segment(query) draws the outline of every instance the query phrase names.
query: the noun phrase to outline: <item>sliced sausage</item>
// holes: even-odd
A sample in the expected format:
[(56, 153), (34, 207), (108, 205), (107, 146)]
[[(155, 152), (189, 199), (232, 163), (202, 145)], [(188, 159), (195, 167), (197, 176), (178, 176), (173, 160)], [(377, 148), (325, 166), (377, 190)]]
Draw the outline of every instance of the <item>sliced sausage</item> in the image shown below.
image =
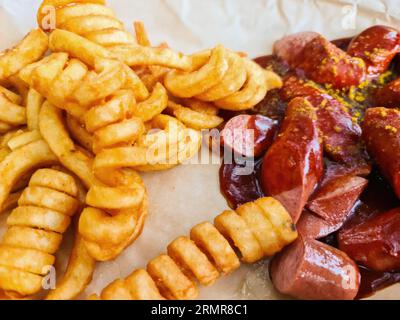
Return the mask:
[(391, 184), (397, 196), (400, 197), (400, 122), (400, 111), (396, 109), (380, 108), (372, 108), (368, 109), (365, 115), (365, 119), (363, 125), (363, 136), (369, 152), (376, 161), (381, 171)]
[(374, 101), (376, 105), (384, 107), (393, 108), (400, 107), (400, 78), (397, 78), (376, 91), (374, 98)]
[(351, 165), (358, 162), (361, 165), (365, 165), (366, 154), (362, 142), (362, 131), (358, 123), (352, 119), (352, 117), (346, 107), (339, 101), (326, 94), (316, 94), (307, 98), (317, 110), (318, 124), (323, 136), (324, 149), (328, 156), (333, 160), (347, 165)]
[(328, 84), (337, 89), (348, 88), (351, 86), (357, 86), (366, 79), (366, 67), (364, 61), (358, 58), (353, 58), (343, 51), (321, 36), (313, 38), (310, 42), (309, 41), (299, 55), (295, 56), (290, 67), (302, 70), (307, 78), (321, 84)]
[(366, 63), (367, 73), (370, 75), (378, 75), (387, 70), (392, 60), (399, 51), (400, 53), (400, 34), (396, 29), (389, 27), (380, 25), (376, 25), (367, 29), (362, 32), (352, 40), (347, 51), (349, 55), (363, 59)]
[(316, 108), (319, 128), (321, 132), (324, 145), (324, 150), (329, 157), (333, 160), (349, 166), (356, 164), (361, 167), (367, 165), (366, 161), (367, 157), (362, 141), (361, 134), (361, 129), (358, 123), (354, 120), (345, 106), (340, 102), (324, 92), (311, 82), (300, 79), (293, 75), (284, 79), (284, 83), (281, 92), (281, 98), (287, 102), (296, 97), (305, 97)]
[(319, 36), (319, 34), (315, 32), (299, 32), (286, 36), (279, 40), (274, 43), (273, 50), (274, 54), (278, 56), (281, 60), (285, 61), (289, 64), (292, 64), (294, 59), (298, 56), (309, 42), (315, 38)]
[(330, 234), (339, 230), (343, 223), (336, 223), (329, 222), (307, 210), (304, 210), (302, 213), (300, 218), (296, 225), (297, 230), (303, 237), (315, 239), (319, 239), (327, 236)]
[(311, 198), (307, 205), (307, 208), (328, 222), (337, 225), (343, 224), (348, 217), (354, 205), (359, 198), (361, 194), (368, 184), (368, 180), (361, 177), (349, 175), (345, 175), (331, 180), (318, 189)]
[(338, 239), (339, 241), (339, 248), (347, 253), (353, 259), (363, 265), (373, 270), (380, 271), (396, 271), (400, 270), (400, 207), (387, 212), (379, 214), (375, 216), (367, 221), (352, 227), (343, 229), (339, 233)]
[(273, 259), (271, 267), (271, 276), (273, 284), (279, 292), (289, 295), (295, 298), (302, 299), (334, 300), (336, 299), (345, 300), (354, 299), (358, 291), (360, 280), (360, 276), (358, 268), (354, 262), (343, 252), (330, 246), (316, 240), (299, 236), (297, 240), (285, 249)]
[(313, 83), (304, 79), (302, 79), (292, 74), (283, 78), (283, 85), (280, 91), (280, 95), (281, 99), (288, 102), (297, 97), (305, 97), (310, 96), (316, 94), (322, 94), (321, 90)]
[(289, 104), (287, 109), (286, 116), (283, 122), (281, 132), (264, 157), (262, 168), (262, 186), (265, 193), (270, 196), (274, 197), (282, 203), (291, 215), (296, 223), (309, 197), (314, 190), (323, 173), (323, 165), (322, 148), (320, 143), (317, 125), (315, 108), (305, 99), (301, 98), (295, 98)]
[(221, 133), (221, 141), (224, 147), (228, 147), (236, 153), (248, 157), (257, 157), (263, 154), (273, 141), (277, 128), (277, 121), (261, 115), (239, 115), (234, 117), (227, 122)]

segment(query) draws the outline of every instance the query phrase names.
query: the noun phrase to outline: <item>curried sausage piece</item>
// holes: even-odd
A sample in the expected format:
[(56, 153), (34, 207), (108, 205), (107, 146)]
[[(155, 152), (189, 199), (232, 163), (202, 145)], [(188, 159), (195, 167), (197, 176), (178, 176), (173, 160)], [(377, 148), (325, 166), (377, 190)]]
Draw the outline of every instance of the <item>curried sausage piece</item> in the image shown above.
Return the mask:
[(288, 101), (296, 97), (305, 97), (316, 109), (319, 129), (321, 132), (324, 145), (324, 150), (329, 157), (333, 160), (349, 166), (356, 164), (361, 167), (366, 165), (366, 160), (367, 156), (363, 146), (361, 137), (362, 133), (359, 124), (354, 121), (348, 110), (349, 109), (336, 99), (325, 93), (312, 82), (303, 80), (295, 76), (290, 76), (284, 79), (284, 83), (280, 94), (282, 99)]
[(349, 166), (356, 164), (365, 165), (366, 154), (362, 145), (362, 131), (358, 123), (353, 120), (346, 107), (339, 101), (326, 94), (318, 94), (307, 97), (310, 102), (317, 110), (318, 126), (321, 132), (325, 151), (331, 159), (338, 162)]
[(277, 129), (277, 121), (261, 115), (238, 115), (228, 121), (221, 133), (221, 142), (224, 147), (227, 147), (240, 155), (247, 157), (257, 157), (262, 155), (271, 144), (275, 136)]
[(397, 78), (376, 91), (374, 98), (374, 100), (375, 104), (384, 107), (393, 108), (400, 107), (400, 78)]
[(317, 125), (315, 108), (304, 98), (295, 98), (289, 104), (287, 109), (286, 116), (283, 122), (281, 132), (264, 157), (262, 168), (262, 186), (265, 193), (275, 198), (283, 204), (296, 223), (309, 197), (313, 192), (323, 173), (323, 163), (322, 150)]
[(376, 25), (365, 30), (353, 39), (350, 44), (347, 51), (349, 55), (363, 59), (366, 63), (367, 73), (370, 75), (378, 75), (387, 70), (392, 60), (399, 51), (400, 53), (400, 35), (397, 29), (380, 25)]
[(378, 108), (371, 108), (366, 111), (365, 118), (363, 125), (363, 134), (367, 149), (379, 166), (380, 170), (391, 184), (397, 196), (400, 197), (400, 159), (398, 155), (400, 154), (400, 111), (396, 109), (389, 109), (380, 107)]
[(366, 71), (365, 62), (361, 59), (352, 57), (321, 36), (318, 36), (312, 40), (306, 45), (294, 64), (294, 67), (303, 71), (306, 77), (320, 84), (328, 84), (337, 89), (348, 88), (351, 86), (357, 86), (366, 79)]
[(307, 205), (307, 208), (328, 222), (335, 224), (343, 224), (346, 220), (351, 210), (363, 191), (366, 187), (368, 183), (367, 179), (361, 177), (349, 175), (346, 175), (333, 179), (320, 187), (311, 198)]
[(301, 41), (294, 37), (295, 40), (290, 41), (282, 39), (275, 44), (275, 53), (282, 59), (287, 62), (292, 69), (303, 73), (309, 79), (324, 85), (329, 85), (336, 89), (348, 88), (352, 86), (357, 86), (366, 79), (366, 63), (360, 58), (356, 57), (352, 57), (320, 35), (309, 35), (300, 37)]
[(344, 251), (352, 258), (359, 263), (373, 270), (380, 271), (396, 271), (400, 270), (400, 208), (396, 208), (387, 212), (379, 214), (364, 222), (349, 228), (342, 229), (339, 233), (338, 239), (339, 243), (339, 248)]
[(290, 65), (294, 63), (293, 59), (294, 59), (301, 53), (304, 48), (310, 41), (319, 36), (319, 34), (315, 32), (299, 32), (284, 37), (274, 43), (273, 50), (274, 54), (278, 56), (282, 60), (286, 62)]
[(287, 247), (272, 260), (271, 269), (270, 268), (272, 282), (278, 291), (298, 299), (339, 300), (347, 300), (354, 299), (357, 294), (360, 282), (360, 274), (357, 266), (345, 253), (326, 244), (320, 242), (316, 240), (299, 236), (296, 241)]

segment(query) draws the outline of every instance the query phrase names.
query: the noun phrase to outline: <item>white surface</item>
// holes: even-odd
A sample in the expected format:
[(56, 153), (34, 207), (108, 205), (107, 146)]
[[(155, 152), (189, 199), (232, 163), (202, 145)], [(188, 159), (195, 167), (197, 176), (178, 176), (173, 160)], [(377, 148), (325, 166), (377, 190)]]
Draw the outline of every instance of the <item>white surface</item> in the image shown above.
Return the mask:
[[(344, 1), (310, 0), (147, 0), (110, 0), (108, 4), (116, 10), (118, 17), (126, 23), (127, 28), (131, 28), (132, 20), (143, 20), (153, 42), (158, 43), (165, 41), (173, 48), (188, 53), (210, 47), (220, 43), (235, 50), (245, 51), (254, 56), (270, 53), (273, 42), (283, 36), (294, 32), (311, 30), (319, 32), (331, 39), (353, 35), (367, 27), (376, 24), (384, 24), (400, 27), (400, 8), (398, 0)], [(166, 245), (177, 236), (187, 234), (191, 226), (205, 220), (211, 220), (227, 206), (219, 191), (218, 176), (218, 165), (192, 165), (179, 167), (166, 172), (144, 175), (150, 198), (150, 213), (142, 236), (115, 261), (99, 264), (93, 280), (85, 293), (97, 292), (114, 279), (125, 276), (138, 267), (144, 267), (151, 258), (165, 251)], [(264, 262), (256, 265), (242, 268), (233, 274), (221, 280), (211, 287), (202, 289), (200, 298), (211, 299), (240, 299), (244, 298), (267, 299), (279, 297), (270, 285)], [(0, 0), (0, 48), (8, 47), (37, 25), (35, 17), (40, 0)], [(379, 293), (375, 298), (400, 299), (400, 286), (397, 285)], [(60, 265), (68, 257), (64, 255), (59, 258)], [(0, 217), (0, 224), (4, 221), (5, 217)]]

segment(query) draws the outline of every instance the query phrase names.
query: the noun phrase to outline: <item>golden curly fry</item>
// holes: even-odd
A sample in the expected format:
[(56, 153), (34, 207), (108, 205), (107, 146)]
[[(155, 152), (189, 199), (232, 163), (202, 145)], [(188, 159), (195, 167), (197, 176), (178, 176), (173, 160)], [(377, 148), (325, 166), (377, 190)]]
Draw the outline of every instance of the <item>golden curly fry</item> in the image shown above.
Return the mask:
[[(42, 169), (35, 172), (30, 181), (28, 186), (22, 193), (18, 201), (18, 207), (12, 211), (7, 220), (8, 228), (0, 245), (0, 288), (10, 291), (14, 291), (22, 295), (31, 295), (41, 290), (41, 279), (48, 271), (48, 267), (54, 264), (55, 259), (54, 254), (60, 245), (62, 236), (70, 222), (70, 217), (74, 215), (78, 207), (78, 191), (74, 179), (70, 176), (62, 172), (50, 169)], [(18, 282), (12, 279), (14, 275), (20, 277)]]
[[(190, 231), (190, 237), (180, 237), (174, 240), (168, 247), (168, 255), (163, 254), (150, 261), (147, 266), (147, 270), (140, 269), (135, 271), (125, 279), (118, 279), (105, 288), (99, 297), (95, 295), (90, 296), (90, 299), (105, 299), (145, 300), (178, 299), (193, 299), (197, 297), (198, 291), (195, 280), (204, 285), (210, 285), (220, 276), (219, 272), (229, 273), (237, 269), (240, 265), (240, 261), (235, 249), (239, 250), (241, 261), (248, 263), (253, 263), (265, 257), (274, 255), (297, 238), (297, 232), (289, 214), (277, 200), (267, 197), (245, 204), (237, 209), (237, 213), (233, 211), (225, 211), (215, 218), (215, 226), (207, 221), (197, 225)], [(273, 242), (272, 246), (267, 244), (271, 241)], [(262, 221), (258, 225), (257, 221)]]
[(32, 63), (38, 60), (43, 57), (48, 48), (48, 38), (46, 34), (39, 29), (37, 29), (32, 31), (15, 47), (0, 54), (0, 82), (5, 80), (17, 73), (23, 68), (27, 65)]
[(184, 72), (175, 70), (171, 71), (165, 76), (164, 83), (166, 87), (174, 96), (182, 98), (190, 98), (194, 97), (200, 100), (214, 102), (217, 107), (224, 109), (237, 111), (249, 109), (253, 107), (265, 97), (267, 91), (281, 86), (282, 82), (279, 76), (271, 71), (266, 71), (252, 61), (233, 52), (227, 50), (220, 45), (210, 51), (204, 51), (192, 56), (192, 70), (188, 72)]
[(224, 119), (213, 114), (206, 113), (208, 110), (201, 110), (197, 111), (191, 108), (185, 107), (170, 100), (168, 103), (168, 109), (170, 113), (171, 113), (179, 120), (187, 126), (194, 129), (199, 130), (206, 129), (210, 129), (218, 127), (224, 120)]
[[(147, 203), (144, 186), (138, 174), (129, 171), (117, 170), (104, 172), (97, 172), (97, 177), (93, 173), (92, 169), (93, 157), (77, 148), (72, 141), (63, 124), (61, 111), (45, 101), (41, 109), (39, 123), (41, 133), (62, 164), (79, 177), (89, 189), (86, 202), (96, 208), (86, 208), (81, 215), (79, 225), (79, 230), (89, 254), (94, 258), (101, 261), (113, 259), (140, 234), (147, 212)], [(112, 190), (113, 196), (118, 198), (114, 199), (116, 206), (110, 209), (108, 204), (103, 201), (108, 199), (97, 196), (103, 189)], [(127, 199), (133, 206), (128, 209), (124, 206), (116, 208), (118, 203), (124, 203)], [(110, 241), (114, 235), (118, 235), (118, 241)]]
[(14, 127), (19, 126), (26, 124), (26, 108), (22, 106), (16, 104), (9, 100), (5, 94), (1, 93), (0, 94), (0, 121)]
[(47, 295), (46, 300), (68, 300), (74, 298), (81, 293), (90, 282), (95, 268), (95, 260), (89, 254), (82, 238), (77, 233), (75, 240), (74, 246), (71, 253), (66, 272), (62, 279), (57, 284), (56, 288)]
[(22, 177), (33, 169), (41, 166), (45, 166), (58, 163), (58, 160), (45, 141), (39, 140), (23, 146), (13, 151), (6, 156), (0, 164), (0, 175), (2, 178), (0, 181), (0, 207), (4, 204), (12, 189)]
[(166, 87), (174, 96), (184, 98), (190, 98), (200, 94), (210, 89), (219, 83), (223, 78), (228, 69), (227, 51), (221, 44), (212, 50), (209, 61), (199, 69), (191, 72), (183, 72), (175, 70), (168, 73), (165, 78), (164, 83)]
[(82, 124), (75, 118), (70, 115), (67, 115), (66, 119), (66, 123), (69, 133), (70, 131), (71, 136), (73, 139), (78, 145), (91, 152), (93, 152), (93, 135), (88, 132), (83, 124)]
[(26, 110), (27, 126), (29, 130), (38, 130), (39, 114), (42, 103), (43, 105), (44, 99), (37, 91), (32, 88), (30, 88), (27, 95), (26, 102)]

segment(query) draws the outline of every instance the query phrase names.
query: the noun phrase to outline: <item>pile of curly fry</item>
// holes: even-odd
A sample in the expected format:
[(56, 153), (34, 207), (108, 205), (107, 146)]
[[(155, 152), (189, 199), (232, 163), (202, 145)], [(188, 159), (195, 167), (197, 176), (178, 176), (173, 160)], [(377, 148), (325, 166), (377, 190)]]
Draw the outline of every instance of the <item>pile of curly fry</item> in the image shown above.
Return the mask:
[[(55, 261), (55, 255), (61, 244), (63, 234), (75, 219), (77, 228), (75, 242), (65, 274), (48, 294), (46, 299), (71, 299), (77, 297), (91, 280), (97, 262), (114, 259), (139, 236), (143, 228), (148, 208), (147, 192), (139, 172), (169, 169), (193, 157), (199, 150), (202, 140), (200, 130), (219, 127), (224, 121), (218, 114), (221, 109), (238, 111), (252, 108), (262, 100), (268, 91), (281, 85), (280, 76), (262, 68), (242, 54), (231, 51), (221, 45), (192, 55), (186, 55), (169, 48), (167, 44), (152, 47), (142, 23), (136, 22), (134, 26), (136, 37), (132, 36), (103, 0), (45, 0), (38, 12), (39, 29), (33, 30), (15, 47), (0, 54), (0, 206), (2, 214), (8, 214), (6, 233), (0, 243), (0, 287), (9, 298), (30, 298), (42, 291), (42, 281)], [(194, 298), (197, 291), (189, 277), (178, 266), (191, 271), (202, 284), (211, 284), (221, 272), (230, 272), (239, 265), (237, 256), (225, 238), (231, 239), (239, 248), (244, 262), (252, 262), (273, 254), (296, 238), (297, 233), (291, 229), (291, 220), (284, 208), (273, 199), (266, 199), (234, 212), (226, 212), (216, 219), (216, 228), (210, 224), (199, 225), (192, 231), (191, 238), (181, 238), (169, 246), (168, 253), (149, 263), (148, 271), (140, 270), (126, 280), (120, 280), (102, 294), (101, 298), (170, 298), (179, 299)], [(52, 13), (56, 24), (50, 28), (44, 23)], [(193, 252), (194, 263), (185, 252)], [(212, 264), (203, 252), (213, 257)]]

